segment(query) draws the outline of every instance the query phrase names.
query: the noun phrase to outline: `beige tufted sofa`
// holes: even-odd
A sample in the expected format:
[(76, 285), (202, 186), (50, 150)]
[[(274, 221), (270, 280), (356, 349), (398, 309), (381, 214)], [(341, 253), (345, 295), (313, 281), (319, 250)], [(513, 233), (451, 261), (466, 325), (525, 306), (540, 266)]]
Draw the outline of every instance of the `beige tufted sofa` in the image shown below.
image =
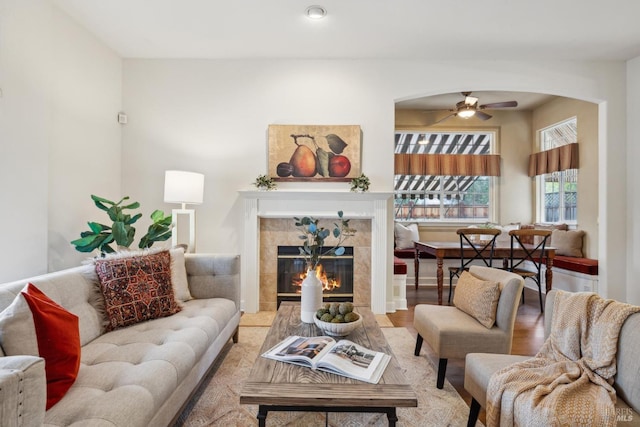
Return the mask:
[(83, 266), (6, 284), (0, 286), (0, 311), (4, 310), (29, 281), (33, 283), (53, 300), (79, 317), (81, 348), (81, 364), (77, 379), (62, 400), (45, 412), (46, 387), (43, 358), (29, 356), (7, 356), (0, 350), (0, 423), (4, 426), (168, 426), (173, 422), (229, 339), (237, 342), (240, 313), (240, 260), (236, 255), (186, 254), (185, 262), (190, 291), (194, 299), (184, 302), (182, 311), (171, 316), (140, 323), (102, 334), (102, 319), (95, 305), (95, 283), (88, 279), (92, 266)]

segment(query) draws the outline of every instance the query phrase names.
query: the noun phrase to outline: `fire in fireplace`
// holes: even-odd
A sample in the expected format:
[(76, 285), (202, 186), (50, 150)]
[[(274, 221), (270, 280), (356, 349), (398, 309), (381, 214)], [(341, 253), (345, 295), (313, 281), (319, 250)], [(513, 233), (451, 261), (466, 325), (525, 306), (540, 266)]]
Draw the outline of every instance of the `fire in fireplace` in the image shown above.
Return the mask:
[[(323, 258), (317, 267), (316, 274), (323, 284), (323, 301), (353, 301), (353, 270), (354, 264), (353, 247), (346, 247), (343, 255)], [(277, 301), (278, 307), (282, 301), (300, 301), (301, 283), (306, 276), (306, 264), (304, 258), (299, 256), (299, 250), (297, 246), (278, 246), (277, 259)]]

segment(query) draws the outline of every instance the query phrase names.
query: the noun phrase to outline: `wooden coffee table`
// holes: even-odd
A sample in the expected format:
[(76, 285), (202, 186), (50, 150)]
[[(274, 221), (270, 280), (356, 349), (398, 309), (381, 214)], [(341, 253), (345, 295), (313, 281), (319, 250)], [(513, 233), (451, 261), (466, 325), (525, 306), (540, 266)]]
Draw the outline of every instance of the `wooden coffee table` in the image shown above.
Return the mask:
[[(345, 338), (370, 349), (384, 352), (392, 356), (391, 360), (378, 384), (372, 384), (300, 366), (264, 358), (259, 355), (251, 371), (248, 381), (244, 383), (240, 396), (240, 404), (258, 404), (259, 408), (257, 416), (260, 426), (265, 426), (268, 411), (358, 412), (386, 412), (390, 427), (397, 422), (396, 407), (417, 407), (416, 394), (406, 380), (370, 308), (357, 306), (355, 310), (363, 316), (363, 324)], [(295, 302), (282, 302), (275, 318), (261, 349), (260, 354), (268, 350), (289, 336), (316, 336), (323, 335), (322, 331), (313, 324), (302, 323), (300, 319), (300, 304)]]

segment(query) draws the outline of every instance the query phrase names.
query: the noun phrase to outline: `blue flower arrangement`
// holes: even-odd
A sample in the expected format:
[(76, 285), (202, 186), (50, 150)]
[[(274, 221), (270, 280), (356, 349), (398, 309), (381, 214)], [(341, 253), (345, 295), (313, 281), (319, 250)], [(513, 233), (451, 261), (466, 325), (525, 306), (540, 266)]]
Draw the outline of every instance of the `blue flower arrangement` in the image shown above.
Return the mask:
[[(315, 269), (323, 257), (334, 256), (339, 256), (345, 253), (345, 249), (342, 245), (344, 241), (355, 234), (357, 231), (349, 226), (349, 219), (343, 219), (343, 211), (338, 211), (339, 223), (335, 223), (332, 231), (318, 225), (319, 220), (313, 217), (294, 217), (295, 225), (302, 233), (299, 238), (304, 241), (302, 247), (299, 247), (300, 255), (305, 259), (308, 269)], [(331, 234), (338, 240), (336, 244), (330, 248), (324, 247), (325, 241)]]

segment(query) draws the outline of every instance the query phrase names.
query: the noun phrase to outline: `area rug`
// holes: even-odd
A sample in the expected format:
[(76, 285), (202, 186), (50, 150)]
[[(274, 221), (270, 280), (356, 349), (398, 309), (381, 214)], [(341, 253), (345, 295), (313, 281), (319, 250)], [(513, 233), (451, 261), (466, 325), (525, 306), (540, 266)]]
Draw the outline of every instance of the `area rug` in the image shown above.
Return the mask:
[[(239, 395), (243, 382), (247, 378), (268, 330), (264, 327), (243, 327), (240, 331), (239, 343), (233, 345), (227, 344), (222, 354), (222, 361), (217, 363), (196, 394), (180, 416), (174, 427), (227, 426), (236, 426), (240, 427), (256, 425), (257, 405), (239, 405)], [(417, 357), (413, 355), (415, 339), (405, 328), (384, 328), (383, 332), (407, 378), (416, 392), (418, 399), (418, 408), (398, 408), (399, 426), (425, 427), (465, 426), (470, 409), (447, 380), (444, 387), (441, 391), (435, 387), (436, 375), (433, 367), (424, 355)], [(314, 426), (348, 427), (365, 426), (388, 426), (387, 418), (385, 414), (280, 412), (269, 412), (267, 419), (267, 426), (309, 427)]]

